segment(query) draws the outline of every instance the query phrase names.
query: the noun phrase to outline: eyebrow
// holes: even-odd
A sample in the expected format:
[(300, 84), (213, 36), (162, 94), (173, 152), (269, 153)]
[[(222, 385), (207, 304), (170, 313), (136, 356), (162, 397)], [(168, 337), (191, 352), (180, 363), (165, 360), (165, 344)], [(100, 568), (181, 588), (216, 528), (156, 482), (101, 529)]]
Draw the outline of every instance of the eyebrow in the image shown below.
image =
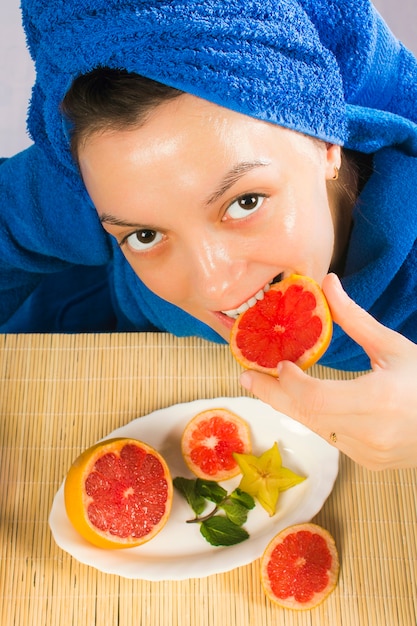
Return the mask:
[[(98, 215), (101, 223), (105, 223), (117, 226), (125, 227), (129, 227), (136, 228), (140, 226), (139, 224), (131, 222), (126, 221), (108, 213), (103, 213)], [(149, 229), (152, 230), (152, 227), (148, 226)]]
[(254, 169), (261, 167), (267, 166), (271, 163), (264, 161), (243, 161), (233, 166), (222, 179), (218, 187), (206, 200), (206, 204), (209, 205), (215, 202), (248, 172)]
[[(217, 188), (206, 200), (206, 206), (214, 203), (248, 172), (260, 167), (268, 166), (270, 163), (266, 161), (257, 161), (243, 161), (233, 166), (225, 175)], [(136, 228), (143, 225), (126, 221), (108, 213), (104, 213), (99, 215), (100, 222), (122, 227), (129, 227)], [(159, 230), (149, 225), (145, 227), (154, 230)]]

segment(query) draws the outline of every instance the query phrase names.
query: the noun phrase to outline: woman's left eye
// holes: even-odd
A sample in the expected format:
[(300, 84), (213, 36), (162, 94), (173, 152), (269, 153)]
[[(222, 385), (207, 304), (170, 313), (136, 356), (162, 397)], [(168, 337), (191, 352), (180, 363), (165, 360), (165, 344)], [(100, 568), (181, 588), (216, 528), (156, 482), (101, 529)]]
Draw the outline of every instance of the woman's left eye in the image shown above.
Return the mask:
[(231, 204), (228, 208), (226, 212), (226, 217), (233, 219), (240, 219), (246, 217), (250, 214), (258, 210), (262, 205), (266, 197), (258, 194), (247, 194), (242, 196), (241, 196)]

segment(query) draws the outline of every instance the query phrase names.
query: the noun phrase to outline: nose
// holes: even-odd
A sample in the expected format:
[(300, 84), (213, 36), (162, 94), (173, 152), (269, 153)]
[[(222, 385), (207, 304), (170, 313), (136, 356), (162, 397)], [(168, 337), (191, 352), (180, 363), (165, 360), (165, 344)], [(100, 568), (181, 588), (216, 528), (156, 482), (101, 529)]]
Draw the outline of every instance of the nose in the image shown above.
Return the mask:
[(195, 289), (205, 297), (212, 300), (220, 298), (226, 294), (245, 274), (247, 265), (238, 250), (215, 241), (205, 239), (196, 247), (192, 272), (195, 282)]

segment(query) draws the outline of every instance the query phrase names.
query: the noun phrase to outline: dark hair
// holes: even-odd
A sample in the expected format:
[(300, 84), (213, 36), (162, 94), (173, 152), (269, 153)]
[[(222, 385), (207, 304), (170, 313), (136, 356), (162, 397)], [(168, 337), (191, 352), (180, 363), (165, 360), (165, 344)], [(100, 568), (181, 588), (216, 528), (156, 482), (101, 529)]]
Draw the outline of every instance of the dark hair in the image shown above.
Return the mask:
[(125, 70), (112, 69), (102, 67), (75, 78), (61, 105), (61, 110), (70, 122), (71, 152), (78, 162), (78, 146), (96, 132), (107, 130), (120, 130), (137, 127), (144, 123), (154, 108), (163, 103), (182, 95), (184, 92)]

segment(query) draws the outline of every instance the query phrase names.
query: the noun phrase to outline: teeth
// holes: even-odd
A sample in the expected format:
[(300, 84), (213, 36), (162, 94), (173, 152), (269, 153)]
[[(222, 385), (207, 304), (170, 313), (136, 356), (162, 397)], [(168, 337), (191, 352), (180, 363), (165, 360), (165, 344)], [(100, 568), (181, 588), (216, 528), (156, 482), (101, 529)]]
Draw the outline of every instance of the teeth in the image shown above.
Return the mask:
[(236, 319), (240, 314), (246, 311), (250, 308), (255, 305), (257, 301), (264, 299), (264, 294), (269, 291), (270, 285), (282, 279), (282, 273), (272, 280), (270, 284), (269, 282), (252, 297), (247, 301), (241, 304), (237, 309), (233, 309), (221, 312), (229, 317)]
[(244, 312), (250, 308), (249, 303), (244, 303), (237, 309), (236, 310), (237, 314), (240, 314)]

